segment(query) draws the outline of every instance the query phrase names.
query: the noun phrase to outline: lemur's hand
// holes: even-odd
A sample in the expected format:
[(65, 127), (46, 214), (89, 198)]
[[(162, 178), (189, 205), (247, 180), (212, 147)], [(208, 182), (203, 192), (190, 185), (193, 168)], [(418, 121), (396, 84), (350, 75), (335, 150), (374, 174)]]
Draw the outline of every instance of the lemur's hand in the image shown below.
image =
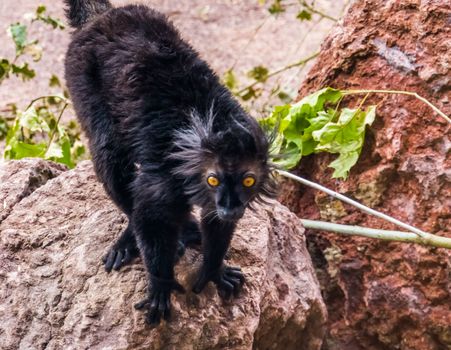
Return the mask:
[(134, 305), (135, 309), (141, 310), (142, 309), (147, 308), (146, 319), (147, 323), (152, 326), (158, 326), (162, 317), (167, 321), (170, 319), (170, 311), (171, 307), (170, 296), (173, 290), (183, 293), (185, 292), (184, 288), (174, 279), (163, 279), (152, 276), (151, 279), (151, 287), (147, 298)]
[(205, 272), (204, 268), (201, 269), (199, 276), (193, 288), (193, 293), (200, 293), (204, 288), (209, 281), (215, 282), (220, 296), (224, 299), (230, 299), (232, 294), (236, 297), (240, 292), (245, 281), (244, 275), (239, 267), (232, 267), (224, 265), (222, 267), (212, 272)]

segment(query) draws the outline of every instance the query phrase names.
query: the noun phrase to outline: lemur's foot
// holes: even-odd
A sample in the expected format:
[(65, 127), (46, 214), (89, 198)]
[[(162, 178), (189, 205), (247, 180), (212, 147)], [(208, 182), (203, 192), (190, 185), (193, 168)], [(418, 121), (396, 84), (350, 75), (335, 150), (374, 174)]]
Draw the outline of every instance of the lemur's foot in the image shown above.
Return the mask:
[(236, 298), (240, 292), (245, 281), (245, 278), (240, 268), (238, 267), (232, 267), (223, 265), (220, 269), (213, 272), (207, 273), (201, 272), (199, 277), (193, 287), (193, 292), (200, 293), (204, 288), (209, 281), (215, 282), (220, 296), (224, 299), (229, 299), (233, 294)]
[(170, 319), (171, 307), (170, 295), (173, 290), (183, 293), (185, 292), (184, 288), (174, 279), (162, 279), (152, 276), (151, 281), (152, 286), (149, 292), (149, 297), (134, 305), (135, 309), (140, 310), (144, 309), (147, 310), (146, 317), (146, 322), (153, 327), (158, 326), (162, 317), (167, 321)]
[(106, 255), (102, 259), (105, 265), (105, 269), (108, 273), (113, 269), (118, 271), (121, 267), (130, 263), (135, 258), (139, 256), (139, 251), (137, 247), (135, 238), (128, 228), (127, 228), (114, 245), (110, 249)]

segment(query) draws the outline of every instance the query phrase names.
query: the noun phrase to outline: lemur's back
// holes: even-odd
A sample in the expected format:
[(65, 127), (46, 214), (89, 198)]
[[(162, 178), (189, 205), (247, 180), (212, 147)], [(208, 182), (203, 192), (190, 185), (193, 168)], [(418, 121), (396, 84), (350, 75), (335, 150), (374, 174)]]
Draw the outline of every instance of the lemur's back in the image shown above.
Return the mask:
[(94, 19), (75, 32), (67, 53), (66, 64), (66, 80), (78, 116), (84, 129), (91, 141), (91, 149), (95, 153), (97, 148), (94, 142), (111, 144), (112, 139), (121, 138), (121, 146), (128, 154), (136, 145), (136, 139), (142, 140), (141, 133), (147, 132), (147, 145), (137, 145), (143, 147), (159, 145), (158, 154), (159, 160), (170, 144), (174, 129), (182, 127), (187, 123), (189, 115), (194, 108), (202, 114), (209, 108), (209, 96), (228, 95), (227, 91), (220, 85), (218, 79), (208, 66), (189, 45), (181, 39), (178, 32), (166, 19), (163, 15), (144, 6), (132, 6), (110, 9)]

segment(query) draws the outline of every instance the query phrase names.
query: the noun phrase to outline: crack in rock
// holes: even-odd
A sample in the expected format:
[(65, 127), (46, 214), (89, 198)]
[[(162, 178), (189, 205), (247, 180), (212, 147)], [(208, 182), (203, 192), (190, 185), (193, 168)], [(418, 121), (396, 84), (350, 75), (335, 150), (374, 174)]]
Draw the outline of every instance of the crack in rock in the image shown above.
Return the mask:
[(63, 165), (39, 159), (24, 159), (20, 160), (4, 162), (0, 163), (0, 223), (6, 219), (15, 205), (28, 196), (51, 179), (56, 177), (68, 169)]

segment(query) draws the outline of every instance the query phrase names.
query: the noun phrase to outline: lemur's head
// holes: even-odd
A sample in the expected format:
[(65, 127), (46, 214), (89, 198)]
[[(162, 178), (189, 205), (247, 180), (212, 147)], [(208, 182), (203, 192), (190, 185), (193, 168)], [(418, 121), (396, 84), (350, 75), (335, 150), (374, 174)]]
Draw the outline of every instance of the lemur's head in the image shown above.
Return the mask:
[(183, 177), (185, 181), (185, 192), (191, 199), (192, 203), (204, 207), (213, 215), (217, 215), (222, 221), (235, 221), (243, 216), (245, 209), (257, 201), (263, 201), (265, 197), (270, 197), (274, 195), (274, 182), (268, 157), (269, 149), (267, 137), (258, 124), (256, 120), (246, 115), (234, 115), (224, 118), (212, 115), (203, 119), (194, 112), (191, 116), (191, 124), (189, 128), (178, 132), (176, 136), (176, 145), (177, 149), (172, 158), (180, 162), (175, 171), (174, 175)]

